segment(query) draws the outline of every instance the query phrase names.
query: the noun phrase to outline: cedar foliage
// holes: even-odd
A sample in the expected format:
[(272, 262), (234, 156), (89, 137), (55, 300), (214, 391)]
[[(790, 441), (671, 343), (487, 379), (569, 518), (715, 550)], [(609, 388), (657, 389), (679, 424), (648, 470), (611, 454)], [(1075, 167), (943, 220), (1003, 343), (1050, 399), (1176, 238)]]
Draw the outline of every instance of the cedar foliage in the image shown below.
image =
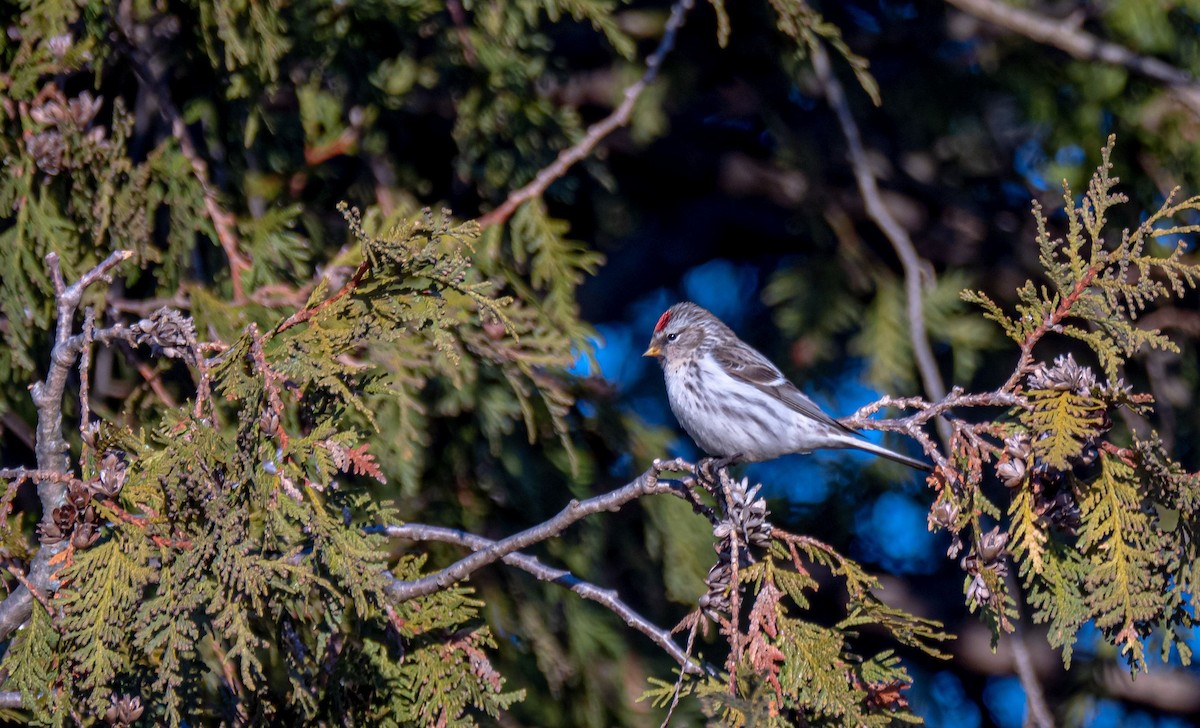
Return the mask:
[[(429, 24), (445, 3), (188, 4), (172, 12), (143, 2), (106, 10), (54, 2), (23, 5), (21, 31), (0, 39), (7, 67), (0, 202), (11, 213), (2, 232), (0, 410), (32, 418), (26, 386), (45, 372), (55, 299), (43, 257), (56, 251), (69, 282), (117, 249), (134, 251), (114, 287), (89, 290), (90, 314), (121, 348), (118, 379), (138, 383), (128, 398), (101, 392), (73, 444), (66, 499), (34, 531), (29, 513), (9, 514), (21, 476), (4, 493), (3, 542), (8, 555), (25, 560), (40, 544), (71, 543), (58, 565), (62, 586), (7, 643), (0, 669), (24, 704), (11, 718), (37, 723), (318, 722), (465, 725), (512, 708), (523, 695), (500, 663), (485, 607), (514, 613), (529, 637), (532, 662), (552, 689), (581, 696), (558, 722), (604, 723), (613, 681), (585, 669), (614, 648), (595, 636), (615, 629), (594, 612), (568, 600), (558, 625), (545, 624), (554, 597), (525, 587), (449, 585), (427, 596), (396, 601), (388, 588), (434, 572), (432, 549), (394, 553), (375, 528), (411, 516), (458, 519), (482, 530), (492, 516), (542, 508), (520, 485), (544, 476), (581, 498), (612, 447), (645, 462), (662, 453), (664, 435), (622, 416), (584, 417), (574, 403), (588, 383), (566, 373), (594, 332), (578, 317), (577, 288), (603, 262), (537, 199), (522, 205), (507, 224), (488, 227), (419, 208), (420, 171), (387, 161), (397, 142), (380, 122), (451, 97), (459, 174), (491, 201), (527, 180), (584, 129), (575, 111), (529, 91), (553, 71), (547, 28), (571, 18), (592, 28), (619, 57), (634, 58), (635, 46), (606, 0), (462, 2), (469, 19), (446, 33)], [(1196, 198), (1167, 204), (1114, 244), (1105, 239), (1106, 212), (1124, 202), (1108, 172), (1111, 144), (1082, 204), (1066, 194), (1067, 233), (1059, 240), (1035, 208), (1046, 282), (1021, 287), (1013, 315), (979, 292), (964, 294), (1021, 347), (1019, 367), (1002, 391), (1021, 398), (1008, 417), (958, 428), (935, 475), (931, 524), (953, 531), (965, 558), (967, 604), (1001, 631), (1016, 617), (1004, 580), (1010, 551), (1030, 606), (1068, 663), (1077, 627), (1091, 618), (1139, 669), (1151, 633), (1190, 660), (1178, 633), (1195, 615), (1200, 484), (1153, 438), (1122, 443), (1109, 427), (1115, 410), (1153, 406), (1119, 379), (1121, 367), (1144, 345), (1170, 349), (1172, 341), (1133, 322), (1143, 308), (1196, 283), (1197, 267), (1176, 250), (1163, 254), (1146, 243), (1196, 229), (1160, 224), (1200, 206)], [(751, 539), (728, 492), (710, 480), (700, 509), (711, 508), (718, 562), (710, 573), (707, 605), (683, 620), (694, 631), (713, 621), (723, 640), (694, 649), (704, 674), (652, 680), (645, 697), (660, 708), (687, 694), (717, 723), (883, 725), (914, 720), (903, 694), (910, 675), (893, 650), (864, 647), (861, 629), (879, 625), (895, 645), (940, 656), (941, 626), (889, 607), (876, 596), (879, 583), (858, 564), (815, 539), (762, 529)], [(833, 45), (875, 102), (878, 92), (865, 64), (807, 2), (771, 2), (798, 61), (818, 42)], [(981, 321), (952, 299), (963, 280), (945, 275), (927, 295), (931, 327), (967, 352), (954, 366), (965, 377), (977, 368)], [(705, 563), (678, 543), (698, 539), (695, 514), (648, 503), (677, 592), (696, 591)], [(222, 93), (174, 109), (166, 67), (192, 54)], [(1095, 354), (1105, 381), (1071, 359), (1037, 364), (1032, 347), (1049, 332), (1079, 340)], [(552, 544), (551, 552), (586, 574), (607, 557), (603, 524), (584, 524), (579, 544)], [(897, 336), (900, 285), (880, 275), (869, 337)], [(817, 570), (830, 573), (847, 591), (841, 619), (828, 625), (811, 610)], [(142, 129), (110, 76), (134, 76), (163, 119)], [(252, 153), (231, 155), (220, 181), (195, 150), (235, 137)], [(343, 205), (345, 228), (328, 221), (336, 199), (365, 197), (372, 183), (394, 183), (364, 213)], [(381, 167), (346, 184), (324, 162), (349, 153)], [(1006, 507), (983, 492), (991, 461), (1012, 495)], [(489, 496), (473, 513), (428, 485)], [(769, 295), (778, 304), (799, 293), (780, 278)], [(715, 1), (720, 42), (731, 33), (723, 2)]]
[[(1186, 665), (1191, 651), (1181, 635), (1194, 625), (1196, 581), (1192, 566), (1196, 555), (1193, 501), (1200, 479), (1172, 461), (1154, 435), (1134, 442), (1134, 448), (1120, 447), (1109, 431), (1120, 407), (1146, 412), (1153, 399), (1135, 391), (1119, 376), (1128, 359), (1143, 346), (1179, 350), (1161, 331), (1137, 326), (1137, 316), (1162, 297), (1181, 296), (1200, 281), (1200, 267), (1183, 256), (1187, 244), (1176, 236), (1196, 233), (1199, 227), (1173, 221), (1200, 208), (1200, 196), (1177, 202), (1173, 193), (1134, 230), (1123, 230), (1114, 243), (1105, 225), (1114, 208), (1129, 201), (1116, 188), (1110, 161), (1114, 141), (1111, 137), (1086, 193), (1077, 203), (1068, 187), (1064, 189), (1066, 232), (1062, 238), (1053, 238), (1039, 205), (1034, 206), (1040, 256), (1050, 286), (1028, 282), (1020, 289), (1015, 314), (1009, 315), (983, 293), (966, 291), (963, 299), (977, 303), (1023, 350), (1022, 364), (1030, 364), (1032, 347), (1048, 332), (1082, 341), (1092, 350), (1103, 372), (1103, 381), (1067, 354), (1053, 363), (1029, 365), (1015, 388), (1026, 397), (1000, 459), (1002, 477), (1014, 494), (1009, 506), (1011, 547), (1036, 622), (1048, 622), (1050, 642), (1061, 649), (1068, 667), (1079, 626), (1091, 619), (1128, 660), (1132, 670), (1146, 670), (1145, 639), (1161, 635), (1164, 661), (1175, 648)], [(1158, 238), (1176, 241), (1170, 248), (1153, 244)], [(991, 607), (1006, 612), (1008, 607), (993, 599)]]

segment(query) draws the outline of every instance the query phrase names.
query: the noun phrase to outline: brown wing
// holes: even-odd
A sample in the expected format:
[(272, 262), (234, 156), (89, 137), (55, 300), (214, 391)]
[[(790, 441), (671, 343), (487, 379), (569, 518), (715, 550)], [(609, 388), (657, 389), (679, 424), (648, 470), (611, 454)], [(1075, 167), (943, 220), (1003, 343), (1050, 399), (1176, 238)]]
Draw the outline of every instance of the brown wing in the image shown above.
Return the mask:
[(854, 430), (845, 426), (824, 412), (783, 375), (781, 371), (764, 356), (749, 346), (744, 345), (740, 347), (724, 347), (712, 352), (715, 362), (731, 377), (747, 383), (777, 398), (795, 411), (840, 431), (857, 434)]

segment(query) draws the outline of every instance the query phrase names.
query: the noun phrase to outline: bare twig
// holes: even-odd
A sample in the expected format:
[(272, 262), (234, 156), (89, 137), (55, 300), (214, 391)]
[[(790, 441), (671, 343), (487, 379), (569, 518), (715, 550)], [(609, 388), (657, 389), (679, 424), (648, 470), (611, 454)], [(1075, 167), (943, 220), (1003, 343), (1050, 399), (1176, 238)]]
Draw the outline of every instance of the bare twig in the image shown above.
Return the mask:
[[(45, 258), (55, 290), (57, 317), (55, 337), (46, 379), (35, 383), (31, 388), (32, 398), (38, 413), (35, 451), (38, 471), (59, 476), (35, 478), (45, 524), (51, 522), (53, 510), (61, 506), (65, 499), (66, 486), (62, 479), (70, 470), (68, 447), (63, 434), (63, 396), (70, 371), (83, 342), (83, 337), (72, 337), (74, 317), (86, 288), (97, 281), (107, 280), (115, 267), (132, 256), (132, 251), (120, 250), (113, 253), (69, 286), (65, 285), (56, 252), (49, 253)], [(53, 593), (58, 587), (53, 558), (67, 547), (69, 542), (65, 540), (57, 543), (41, 545), (31, 564), (28, 577), (30, 584), (44, 593)], [(27, 619), (31, 611), (33, 596), (28, 588), (21, 586), (0, 603), (0, 640), (6, 639), (9, 634)]]
[(1008, 637), (1013, 654), (1013, 660), (1016, 673), (1025, 693), (1030, 715), (1030, 723), (1037, 728), (1053, 728), (1054, 722), (1047, 704), (1022, 631), (1018, 629)]
[[(680, 700), (685, 674), (681, 671), (675, 685), (671, 701), (666, 714), (659, 728), (667, 728)], [(699, 626), (704, 617), (700, 610), (695, 610), (683, 622), (690, 622), (690, 626), (685, 651), (685, 656), (690, 656)], [(681, 628), (677, 625), (676, 632)]]
[(479, 225), (484, 228), (507, 221), (520, 205), (531, 199), (541, 196), (552, 183), (563, 176), (571, 166), (588, 156), (601, 140), (617, 129), (628, 123), (637, 100), (647, 87), (655, 80), (665, 58), (673, 47), (676, 35), (694, 4), (694, 0), (677, 0), (673, 5), (658, 47), (648, 59), (645, 72), (639, 80), (624, 90), (622, 102), (605, 118), (589, 126), (583, 138), (559, 154), (553, 163), (541, 170), (531, 182), (509, 194), (506, 200), (498, 207), (479, 218)]
[[(500, 559), (505, 563), (527, 572), (541, 580), (555, 583), (569, 589), (584, 598), (600, 604), (621, 618), (626, 624), (647, 636), (671, 656), (687, 673), (700, 674), (703, 670), (673, 640), (669, 631), (659, 628), (622, 601), (614, 590), (603, 589), (596, 585), (580, 579), (568, 571), (547, 566), (536, 557), (512, 551)], [(409, 523), (366, 529), (370, 532), (382, 533), (390, 537), (418, 541), (437, 541), (462, 545), (477, 552), (496, 546), (496, 541), (460, 530), (430, 525)]]
[(1155, 58), (1139, 55), (1125, 47), (1101, 39), (1082, 29), (1070, 19), (1051, 18), (1023, 8), (994, 0), (945, 0), (950, 4), (969, 14), (1036, 41), (1059, 49), (1078, 59), (1085, 60), (1097, 60), (1124, 67), (1138, 74), (1163, 83), (1172, 89), (1178, 99), (1195, 114), (1200, 115), (1200, 83), (1190, 73)]
[[(918, 397), (896, 398), (886, 396), (861, 408), (851, 416), (839, 421), (853, 429), (861, 429), (900, 432), (918, 441), (936, 465), (944, 467), (949, 463), (937, 445), (922, 428), (934, 418), (941, 418), (955, 408), (994, 407), (1017, 407), (1025, 405), (1025, 399), (1003, 388), (992, 392), (967, 394), (959, 387), (955, 387), (945, 397), (934, 403), (929, 403)], [(872, 419), (871, 415), (885, 408), (918, 410), (907, 417), (893, 419)], [(991, 427), (991, 423), (969, 424), (957, 420), (952, 424), (971, 438), (978, 437), (977, 429), (986, 430)]]
[(24, 707), (22, 699), (21, 693), (16, 691), (2, 691), (0, 694), (0, 708), (13, 709), (19, 709)]
[(437, 572), (412, 581), (396, 581), (387, 588), (388, 596), (399, 601), (427, 595), (467, 578), (478, 569), (501, 560), (508, 555), (562, 533), (568, 526), (592, 514), (607, 511), (616, 511), (624, 505), (645, 495), (665, 493), (677, 493), (687, 486), (679, 481), (659, 481), (659, 474), (669, 471), (694, 472), (694, 466), (680, 459), (664, 462), (656, 460), (650, 468), (628, 484), (613, 491), (581, 501), (573, 500), (555, 516), (543, 523), (494, 542), (491, 546), (478, 551)]
[[(847, 142), (849, 159), (868, 214), (892, 244), (900, 260), (904, 272), (906, 301), (910, 338), (916, 364), (922, 380), (926, 396), (933, 400), (942, 399), (946, 393), (945, 385), (933, 354), (926, 330), (923, 308), (923, 278), (925, 266), (903, 226), (896, 220), (882, 198), (865, 153), (860, 132), (851, 112), (843, 88), (833, 72), (828, 55), (821, 45), (814, 43), (811, 47), (813, 65), (825, 93), (826, 98), (835, 113)], [(943, 441), (949, 441), (950, 431), (948, 423), (938, 419), (937, 425)]]
[(1009, 573), (1005, 580), (1009, 591), (1014, 597), (1019, 617), (1014, 621), (1012, 634), (1007, 637), (1012, 653), (1014, 670), (1024, 690), (1029, 711), (1027, 723), (1035, 728), (1054, 728), (1054, 719), (1046, 701), (1044, 693), (1031, 656), (1022, 626), (1022, 607), (1020, 602), (1023, 597), (1019, 580)]

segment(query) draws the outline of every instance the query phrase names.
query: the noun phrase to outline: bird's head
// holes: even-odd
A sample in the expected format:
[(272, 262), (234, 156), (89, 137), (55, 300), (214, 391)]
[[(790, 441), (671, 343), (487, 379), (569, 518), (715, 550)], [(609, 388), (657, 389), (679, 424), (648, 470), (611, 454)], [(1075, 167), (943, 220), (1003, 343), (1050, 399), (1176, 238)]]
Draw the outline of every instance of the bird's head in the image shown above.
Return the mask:
[(654, 357), (665, 363), (678, 362), (694, 357), (705, 350), (711, 332), (721, 324), (710, 312), (693, 303), (684, 302), (674, 305), (662, 314), (655, 326), (649, 345), (643, 356)]

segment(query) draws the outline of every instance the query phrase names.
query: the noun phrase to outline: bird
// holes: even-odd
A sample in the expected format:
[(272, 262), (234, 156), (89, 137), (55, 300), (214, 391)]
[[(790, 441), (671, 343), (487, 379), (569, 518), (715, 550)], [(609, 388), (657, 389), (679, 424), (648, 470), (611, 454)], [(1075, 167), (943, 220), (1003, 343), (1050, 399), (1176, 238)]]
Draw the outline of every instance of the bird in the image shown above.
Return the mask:
[(829, 448), (851, 448), (865, 451), (926, 472), (932, 469), (930, 465), (867, 441), (857, 432), (824, 412), (792, 383), (769, 359), (739, 338), (732, 329), (707, 310), (692, 302), (680, 302), (667, 309), (656, 322), (645, 356), (657, 358), (663, 370), (670, 407), (680, 424), (702, 450), (719, 459), (721, 467), (737, 462), (759, 462), (785, 455)]

